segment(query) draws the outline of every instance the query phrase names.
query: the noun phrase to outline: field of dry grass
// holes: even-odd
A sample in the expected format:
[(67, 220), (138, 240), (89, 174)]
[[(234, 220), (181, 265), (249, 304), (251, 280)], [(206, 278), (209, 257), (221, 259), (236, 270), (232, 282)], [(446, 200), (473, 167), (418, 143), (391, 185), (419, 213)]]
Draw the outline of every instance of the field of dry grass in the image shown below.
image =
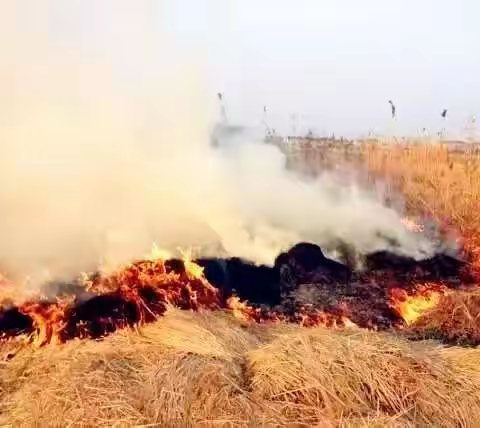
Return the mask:
[(363, 152), (370, 172), (387, 179), (394, 191), (400, 191), (405, 197), (410, 211), (424, 215), (430, 216), (444, 226), (452, 229), (459, 234), (473, 258), (473, 262), (480, 265), (480, 217), (478, 213), (480, 197), (480, 154), (476, 152), (452, 152), (446, 146), (438, 145), (387, 146), (367, 145)]
[[(462, 290), (443, 297), (437, 307), (422, 316), (404, 333), (383, 333), (357, 329), (335, 330), (318, 327), (309, 329), (287, 324), (265, 325), (243, 322), (224, 312), (184, 312), (172, 309), (165, 316), (154, 323), (136, 330), (120, 330), (101, 341), (75, 340), (63, 345), (50, 345), (39, 349), (17, 342), (0, 344), (0, 426), (149, 426), (170, 427), (217, 426), (417, 427), (480, 427), (480, 349), (470, 346), (480, 341), (480, 293)], [(480, 200), (480, 159), (474, 155), (454, 154), (440, 146), (388, 147), (365, 146), (361, 157), (373, 175), (386, 178), (394, 190), (406, 195), (409, 210), (434, 217), (447, 227), (453, 229), (464, 239), (474, 265), (480, 266), (480, 219), (477, 208)], [(440, 342), (445, 339), (454, 339), (460, 346), (443, 347)]]
[[(457, 235), (466, 251), (466, 257), (470, 258), (472, 270), (480, 277), (480, 219), (478, 212), (480, 197), (480, 154), (476, 151), (453, 151), (444, 145), (426, 145), (418, 144), (407, 146), (388, 146), (371, 144), (364, 147), (363, 154), (367, 167), (373, 177), (379, 176), (386, 179), (393, 193), (398, 191), (405, 196), (408, 210), (413, 213), (433, 218), (448, 231)], [(480, 296), (477, 290), (468, 290), (455, 292), (441, 298), (439, 304), (432, 310), (422, 316), (411, 329), (415, 337), (424, 338), (432, 338), (467, 345), (478, 345), (480, 341)]]
[[(177, 427), (200, 426), (298, 426), (350, 427), (478, 426), (480, 422), (480, 364), (480, 349), (444, 348), (432, 342), (410, 342), (398, 336), (356, 329), (341, 331), (321, 328), (307, 329), (289, 325), (268, 327), (252, 324), (245, 325), (224, 313), (187, 313), (172, 309), (164, 318), (138, 331), (122, 330), (100, 342), (76, 341), (56, 347), (14, 349), (14, 344), (2, 348), (0, 396), (0, 424), (9, 426), (158, 426)], [(6, 362), (7, 353), (17, 352), (15, 357)]]

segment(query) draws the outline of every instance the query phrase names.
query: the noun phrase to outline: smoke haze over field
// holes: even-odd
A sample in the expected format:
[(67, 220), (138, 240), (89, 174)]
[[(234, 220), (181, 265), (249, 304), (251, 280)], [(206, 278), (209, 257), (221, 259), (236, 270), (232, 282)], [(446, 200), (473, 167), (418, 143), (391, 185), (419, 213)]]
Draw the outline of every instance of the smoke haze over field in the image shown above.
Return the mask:
[(198, 246), (213, 254), (226, 253), (271, 263), (279, 251), (300, 240), (310, 240), (324, 245), (338, 238), (364, 251), (388, 247), (391, 239), (398, 241), (400, 251), (419, 256), (421, 247), (429, 252), (429, 244), (408, 233), (395, 212), (382, 206), (353, 186), (341, 186), (327, 174), (316, 182), (307, 184), (285, 171), (285, 158), (276, 148), (260, 144), (251, 136), (241, 136), (229, 146), (215, 150), (209, 145), (209, 133), (215, 117), (203, 54), (193, 43), (190, 47), (162, 27), (168, 20), (168, 12), (154, 25), (149, 2), (116, 1), (103, 2), (21, 1), (12, 6), (0, 5), (0, 42), (2, 66), (0, 84), (2, 99), (0, 130), (0, 267), (11, 276), (43, 275), (46, 270), (54, 277), (94, 268), (100, 264), (125, 262), (148, 253), (153, 241), (166, 248)]

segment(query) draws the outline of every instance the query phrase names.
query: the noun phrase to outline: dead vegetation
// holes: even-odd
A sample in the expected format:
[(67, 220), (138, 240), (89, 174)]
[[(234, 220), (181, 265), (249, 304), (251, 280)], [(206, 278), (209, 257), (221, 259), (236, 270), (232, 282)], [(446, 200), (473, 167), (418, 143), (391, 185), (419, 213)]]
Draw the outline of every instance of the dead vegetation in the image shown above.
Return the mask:
[[(170, 309), (165, 316), (154, 323), (136, 330), (119, 330), (101, 341), (73, 340), (64, 345), (50, 345), (37, 349), (17, 341), (0, 344), (0, 426), (156, 426), (163, 427), (216, 426), (237, 427), (249, 426), (392, 427), (480, 427), (480, 349), (475, 347), (480, 343), (480, 292), (471, 289), (454, 291), (442, 297), (434, 308), (425, 313), (403, 332), (385, 333), (355, 329), (304, 328), (286, 324), (262, 325), (243, 322), (223, 312), (185, 312)], [(464, 239), (474, 266), (480, 266), (480, 222), (477, 211), (480, 194), (480, 161), (477, 157), (451, 153), (442, 146), (370, 147), (363, 148), (362, 157), (373, 176), (385, 178), (394, 191), (401, 191), (406, 197), (409, 210), (435, 218)], [(441, 341), (462, 346), (442, 346)]]
[(369, 145), (365, 147), (364, 154), (369, 171), (376, 177), (386, 178), (389, 184), (396, 192), (400, 191), (406, 198), (407, 206), (410, 211), (432, 217), (447, 228), (454, 230), (463, 240), (476, 268), (480, 269), (480, 217), (478, 213), (478, 201), (480, 201), (480, 154), (476, 152), (452, 152), (446, 146), (433, 144), (434, 145), (386, 146)]
[[(317, 423), (321, 420), (341, 421), (343, 417), (365, 418), (390, 417), (392, 421), (412, 423), (416, 426), (454, 426), (465, 421), (473, 424), (479, 409), (477, 402), (475, 382), (464, 383), (468, 376), (444, 358), (445, 351), (430, 343), (409, 343), (392, 334), (377, 334), (370, 332), (337, 332), (319, 329), (281, 337), (251, 354), (252, 381), (253, 389), (262, 393), (263, 398), (284, 403), (283, 412), (292, 420), (303, 420), (306, 425)], [(469, 391), (465, 397), (457, 395), (459, 385)], [(443, 401), (444, 397), (457, 397), (454, 401)]]
[(57, 423), (61, 426), (128, 426), (153, 424), (157, 426), (190, 426), (201, 423), (240, 425), (255, 417), (255, 411), (243, 388), (243, 361), (245, 353), (261, 342), (257, 335), (244, 330), (233, 320), (207, 313), (195, 315), (174, 310), (156, 323), (138, 331), (122, 330), (100, 342), (88, 341), (74, 341), (63, 346), (48, 346), (35, 350), (30, 347), (20, 350), (16, 356), (2, 367), (2, 423), (27, 426), (45, 426)]
[(464, 346), (478, 346), (480, 343), (480, 292), (476, 290), (474, 291), (458, 291), (441, 297), (438, 304), (433, 308), (418, 318), (414, 324), (409, 329), (412, 338), (429, 339), (433, 339), (440, 340), (449, 344), (453, 343)]
[[(138, 331), (121, 330), (101, 341), (74, 341), (60, 346), (50, 345), (37, 350), (27, 346), (14, 351), (13, 344), (2, 345), (0, 408), (0, 423), (15, 426), (127, 426), (139, 425), (180, 427), (195, 426), (304, 426), (344, 427), (477, 426), (480, 422), (480, 366), (474, 363), (480, 356), (480, 350), (455, 348), (445, 349), (432, 342), (409, 342), (395, 335), (355, 330), (307, 329), (289, 325), (265, 326), (242, 323), (223, 313), (188, 313), (172, 310), (164, 318)], [(9, 362), (5, 360), (7, 353), (18, 353)]]
[[(367, 166), (374, 178), (379, 176), (386, 179), (392, 190), (396, 192), (400, 191), (405, 196), (408, 211), (433, 218), (449, 232), (455, 232), (465, 249), (465, 256), (470, 258), (472, 271), (480, 278), (480, 218), (478, 211), (480, 196), (480, 156), (478, 152), (464, 151), (451, 151), (446, 145), (433, 145), (385, 146), (371, 145), (365, 146), (364, 153)], [(411, 328), (413, 337), (438, 339), (448, 343), (455, 343), (468, 346), (477, 346), (480, 342), (480, 295), (476, 286), (467, 290), (460, 290), (442, 297), (437, 305), (417, 320)]]

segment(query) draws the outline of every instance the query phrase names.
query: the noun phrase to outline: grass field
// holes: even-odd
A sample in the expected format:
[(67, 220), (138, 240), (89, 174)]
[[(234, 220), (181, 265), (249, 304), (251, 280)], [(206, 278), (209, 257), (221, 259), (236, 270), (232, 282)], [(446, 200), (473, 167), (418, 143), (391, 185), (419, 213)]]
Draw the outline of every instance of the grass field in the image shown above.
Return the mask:
[(364, 150), (365, 159), (369, 170), (372, 174), (386, 177), (394, 191), (400, 191), (406, 198), (410, 211), (425, 215), (431, 216), (446, 228), (452, 228), (464, 240), (464, 244), (472, 256), (472, 262), (478, 265), (480, 261), (480, 218), (477, 213), (480, 199), (480, 154), (468, 152), (450, 152), (446, 146), (436, 145), (395, 146), (391, 147), (368, 145)]
[(25, 348), (9, 361), (1, 364), (1, 424), (16, 426), (196, 426), (369, 426), (478, 426), (480, 422), (480, 350), (453, 347), (446, 349), (433, 342), (410, 342), (398, 336), (361, 330), (334, 331), (322, 328), (306, 329), (289, 325), (270, 327), (243, 324), (227, 315), (219, 313), (188, 313), (172, 310), (167, 316), (138, 332), (122, 330), (100, 342), (76, 341), (58, 347), (50, 346), (39, 349)]
[[(173, 309), (153, 324), (134, 330), (121, 330), (99, 342), (75, 340), (63, 345), (51, 345), (37, 349), (19, 342), (0, 344), (0, 426), (157, 426), (162, 427), (229, 426), (412, 427), (480, 427), (480, 349), (470, 346), (480, 341), (480, 293), (463, 289), (443, 297), (435, 308), (421, 317), (405, 332), (383, 333), (352, 328), (341, 330), (317, 327), (309, 329), (287, 324), (263, 325), (238, 320), (225, 312), (184, 312)], [(477, 155), (452, 153), (442, 146), (382, 146), (364, 145), (349, 157), (349, 161), (367, 168), (371, 177), (386, 179), (392, 191), (405, 195), (410, 212), (433, 217), (462, 238), (474, 269), (480, 268), (480, 218), (477, 211), (480, 198), (480, 159)], [(441, 344), (445, 338), (453, 339), (459, 345), (446, 347)]]

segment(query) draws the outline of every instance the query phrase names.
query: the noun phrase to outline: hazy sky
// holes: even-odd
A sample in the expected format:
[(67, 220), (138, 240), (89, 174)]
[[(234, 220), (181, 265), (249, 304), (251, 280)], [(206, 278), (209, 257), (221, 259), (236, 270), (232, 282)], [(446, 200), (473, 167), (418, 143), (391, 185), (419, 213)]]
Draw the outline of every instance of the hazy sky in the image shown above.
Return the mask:
[[(468, 117), (480, 113), (480, 3), (475, 0), (173, 0), (19, 0), (1, 3), (2, 40), (0, 47), (4, 55), (11, 39), (11, 32), (27, 33), (35, 43), (44, 38), (51, 52), (62, 51), (69, 60), (71, 68), (81, 68), (91, 62), (110, 62), (117, 75), (123, 76), (124, 91), (132, 90), (159, 72), (158, 64), (165, 62), (165, 45), (172, 41), (188, 46), (202, 62), (213, 100), (217, 92), (225, 92), (231, 120), (249, 125), (258, 125), (263, 116), (263, 104), (269, 105), (267, 121), (281, 133), (292, 129), (292, 114), (297, 114), (297, 130), (304, 133), (309, 127), (320, 133), (353, 134), (366, 133), (370, 130), (412, 134), (424, 126), (436, 132), (441, 126), (440, 114), (443, 108), (449, 108), (447, 129), (460, 129)], [(395, 124), (390, 121), (389, 98), (396, 104), (398, 118)], [(2, 55), (3, 65), (15, 56)], [(44, 59), (40, 53), (35, 61), (41, 64)], [(135, 85), (128, 84), (130, 74)], [(23, 51), (17, 45), (12, 51)]]
[[(440, 113), (443, 108), (449, 108), (448, 128), (462, 127), (467, 116), (480, 112), (480, 2), (473, 0), (311, 0), (281, 0), (243, 1), (227, 0), (214, 2), (176, 1), (176, 26), (187, 37), (204, 34), (209, 47), (212, 80), (217, 89), (226, 93), (231, 118), (239, 121), (258, 122), (265, 102), (269, 107), (268, 118), (272, 125), (285, 130), (291, 127), (290, 113), (299, 115), (297, 127), (340, 133), (368, 132), (369, 128), (388, 129), (411, 133), (424, 126), (435, 129), (440, 126)], [(393, 126), (390, 121), (389, 98), (397, 105), (398, 123)]]

